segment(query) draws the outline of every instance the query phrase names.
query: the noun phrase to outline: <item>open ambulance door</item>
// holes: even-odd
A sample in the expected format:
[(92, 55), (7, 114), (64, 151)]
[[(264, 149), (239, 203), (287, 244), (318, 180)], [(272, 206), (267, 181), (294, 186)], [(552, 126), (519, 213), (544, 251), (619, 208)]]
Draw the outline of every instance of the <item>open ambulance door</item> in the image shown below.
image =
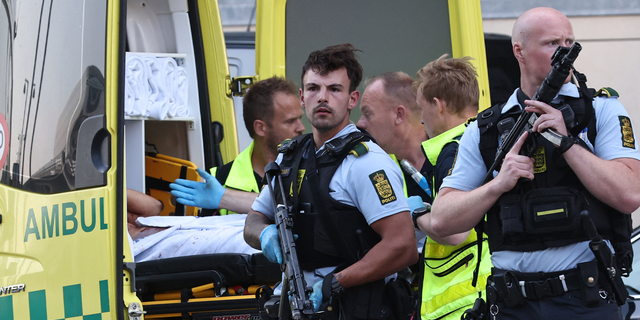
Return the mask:
[[(258, 0), (256, 35), (256, 70), (258, 79), (264, 79), (274, 75), (286, 76), (301, 86), (301, 69), (310, 52), (335, 44), (350, 43), (363, 52), (357, 53), (364, 70), (363, 80), (386, 72), (402, 71), (413, 77), (420, 68), (446, 53), (451, 57), (471, 56), (477, 69), (480, 88), (480, 109), (489, 107), (489, 91), (480, 5), (480, 0), (442, 0), (424, 1), (418, 0), (397, 2), (360, 0), (346, 1), (337, 0), (315, 1)], [(357, 107), (351, 114), (351, 118), (355, 123), (361, 116)], [(363, 82), (357, 89), (362, 93), (364, 89)], [(311, 128), (306, 121), (307, 132)]]
[(0, 5), (0, 168), (0, 319), (123, 319), (126, 308), (135, 306), (137, 299), (129, 288), (132, 274), (124, 268), (124, 263), (132, 261), (123, 232), (123, 155), (122, 132), (118, 112), (121, 99), (119, 83), (120, 48), (124, 45), (119, 22), (122, 18), (119, 1), (102, 0), (4, 0)]

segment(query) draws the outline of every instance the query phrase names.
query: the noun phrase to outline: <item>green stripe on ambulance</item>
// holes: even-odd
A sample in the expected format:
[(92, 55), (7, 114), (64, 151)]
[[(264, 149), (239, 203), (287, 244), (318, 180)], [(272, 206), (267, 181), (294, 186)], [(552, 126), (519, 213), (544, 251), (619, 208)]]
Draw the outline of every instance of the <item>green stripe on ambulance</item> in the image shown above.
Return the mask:
[[(110, 310), (109, 303), (108, 280), (99, 281), (100, 312), (88, 314), (84, 314), (82, 302), (82, 288), (81, 284), (77, 284), (63, 287), (64, 318), (59, 320), (73, 319), (92, 320), (102, 320), (102, 313), (108, 313)], [(39, 290), (37, 291), (29, 292), (28, 296), (29, 302), (29, 320), (48, 320), (46, 297), (46, 290)], [(0, 296), (0, 319), (5, 320), (19, 320), (14, 318), (13, 303), (13, 296)]]

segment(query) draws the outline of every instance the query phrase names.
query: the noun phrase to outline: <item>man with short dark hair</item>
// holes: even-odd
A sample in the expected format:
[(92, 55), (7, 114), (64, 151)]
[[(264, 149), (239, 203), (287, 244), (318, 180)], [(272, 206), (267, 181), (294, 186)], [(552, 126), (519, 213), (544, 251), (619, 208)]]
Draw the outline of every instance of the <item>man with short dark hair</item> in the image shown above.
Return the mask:
[(254, 140), (235, 160), (219, 168), (212, 168), (213, 176), (198, 168), (198, 172), (207, 182), (201, 182), (179, 179), (171, 184), (172, 194), (177, 197), (177, 201), (186, 205), (220, 210), (224, 216), (204, 217), (157, 217), (158, 211), (147, 208), (148, 204), (158, 205), (154, 199), (143, 194), (135, 193), (128, 196), (128, 221), (129, 233), (135, 241), (133, 248), (136, 261), (152, 260), (177, 256), (214, 253), (252, 253), (257, 251), (245, 243), (242, 234), (246, 215), (226, 215), (227, 211), (234, 213), (247, 213), (262, 186), (265, 165), (277, 157), (277, 142), (302, 134), (304, 127), (301, 122), (302, 112), (294, 84), (280, 77), (273, 77), (255, 83), (245, 96), (243, 105), (246, 125)]
[[(314, 288), (311, 298), (317, 311), (323, 302), (334, 304), (324, 312), (326, 316), (347, 319), (372, 319), (392, 311), (384, 296), (385, 278), (417, 261), (417, 248), (407, 204), (402, 191), (402, 180), (399, 168), (387, 154), (365, 134), (356, 129), (349, 119), (350, 111), (357, 105), (360, 94), (356, 89), (362, 77), (362, 68), (355, 57), (355, 48), (348, 43), (325, 48), (311, 53), (303, 68), (300, 96), (306, 114), (312, 125), (312, 134), (301, 136), (283, 144), (277, 161), (280, 165), (284, 187), (295, 221), (293, 232), (299, 236), (296, 245), (301, 268), (304, 272), (306, 282)], [(266, 257), (273, 261), (282, 262), (272, 202), (269, 188), (264, 188), (252, 206), (245, 224), (245, 240), (256, 249), (261, 248)], [(322, 285), (332, 290), (323, 294)]]
[[(229, 213), (247, 213), (250, 207), (261, 188), (266, 164), (276, 159), (278, 143), (303, 133), (304, 127), (301, 121), (302, 113), (295, 86), (292, 82), (279, 77), (273, 77), (255, 83), (243, 98), (243, 112), (245, 125), (250, 135), (255, 140), (232, 161), (219, 168), (211, 168), (211, 175), (202, 170), (198, 169), (199, 174), (205, 179), (206, 183), (177, 179), (171, 186), (173, 195), (177, 197), (177, 201), (182, 204), (210, 209), (217, 209), (220, 216)], [(202, 210), (207, 213), (211, 210)]]

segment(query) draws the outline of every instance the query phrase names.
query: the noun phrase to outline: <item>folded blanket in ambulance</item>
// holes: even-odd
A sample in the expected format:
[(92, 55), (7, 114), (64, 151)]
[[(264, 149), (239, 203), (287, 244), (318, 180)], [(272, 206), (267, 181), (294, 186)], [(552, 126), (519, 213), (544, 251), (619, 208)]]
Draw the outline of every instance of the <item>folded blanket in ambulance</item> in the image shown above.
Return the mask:
[(188, 81), (185, 69), (177, 65), (175, 59), (170, 57), (164, 58), (158, 58), (152, 55), (142, 55), (128, 54), (126, 59), (125, 90), (125, 114), (131, 116), (140, 116), (163, 120), (168, 117), (189, 117), (189, 111), (187, 106), (188, 88)]

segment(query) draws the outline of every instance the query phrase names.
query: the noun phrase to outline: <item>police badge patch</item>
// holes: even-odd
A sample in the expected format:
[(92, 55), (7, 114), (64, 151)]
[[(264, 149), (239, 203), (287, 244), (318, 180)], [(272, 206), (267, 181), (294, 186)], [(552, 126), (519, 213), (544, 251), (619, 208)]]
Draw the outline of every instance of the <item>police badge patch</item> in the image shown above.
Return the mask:
[(619, 116), (620, 126), (621, 126), (622, 142), (622, 146), (628, 148), (635, 149), (635, 140), (633, 130), (631, 124), (631, 122), (629, 118), (625, 116)]
[(382, 205), (395, 201), (397, 199), (393, 190), (383, 169), (373, 173), (369, 175), (369, 177), (379, 197), (380, 201)]

